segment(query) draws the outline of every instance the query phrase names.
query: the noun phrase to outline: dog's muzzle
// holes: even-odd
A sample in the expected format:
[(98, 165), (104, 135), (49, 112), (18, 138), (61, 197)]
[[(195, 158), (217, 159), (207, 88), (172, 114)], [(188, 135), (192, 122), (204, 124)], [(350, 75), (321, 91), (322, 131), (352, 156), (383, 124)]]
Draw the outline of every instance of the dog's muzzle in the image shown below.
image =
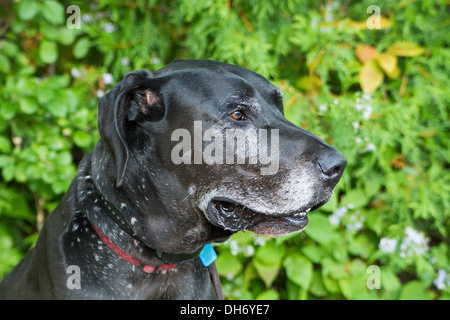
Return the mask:
[(211, 222), (216, 225), (222, 228), (233, 232), (249, 230), (254, 231), (258, 229), (261, 225), (264, 225), (264, 229), (270, 228), (272, 226), (276, 226), (279, 228), (284, 226), (290, 230), (295, 229), (298, 231), (303, 230), (306, 226), (308, 222), (307, 214), (314, 208), (307, 208), (302, 211), (293, 212), (291, 213), (269, 214), (260, 213), (252, 210), (242, 205), (227, 199), (213, 199), (208, 205), (208, 214)]

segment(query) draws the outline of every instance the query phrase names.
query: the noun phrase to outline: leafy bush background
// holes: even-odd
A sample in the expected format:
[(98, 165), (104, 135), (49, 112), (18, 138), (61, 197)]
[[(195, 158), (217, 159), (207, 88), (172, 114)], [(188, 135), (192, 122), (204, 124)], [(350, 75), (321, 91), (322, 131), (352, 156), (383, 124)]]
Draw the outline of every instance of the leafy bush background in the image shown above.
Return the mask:
[[(96, 109), (99, 98), (129, 71), (142, 68), (155, 70), (177, 58), (202, 58), (219, 60), (249, 68), (264, 75), (283, 90), (286, 115), (292, 122), (315, 133), (342, 151), (348, 159), (348, 166), (330, 202), (323, 208), (309, 215), (310, 223), (304, 233), (276, 239), (269, 239), (248, 233), (238, 233), (228, 242), (219, 246), (218, 266), (227, 299), (446, 299), (450, 298), (449, 235), (449, 86), (448, 12), (445, 1), (294, 1), (239, 0), (107, 1), (6, 1), (0, 11), (0, 277), (4, 276), (34, 243), (40, 226), (67, 189), (84, 154), (92, 150), (97, 140)], [(70, 30), (65, 24), (71, 13), (66, 13), (67, 6), (76, 4), (81, 8), (82, 27)], [(375, 4), (381, 8), (381, 29), (367, 29), (366, 20), (373, 14), (366, 8)], [(381, 274), (381, 289), (370, 290), (367, 285), (372, 264), (378, 266)]]

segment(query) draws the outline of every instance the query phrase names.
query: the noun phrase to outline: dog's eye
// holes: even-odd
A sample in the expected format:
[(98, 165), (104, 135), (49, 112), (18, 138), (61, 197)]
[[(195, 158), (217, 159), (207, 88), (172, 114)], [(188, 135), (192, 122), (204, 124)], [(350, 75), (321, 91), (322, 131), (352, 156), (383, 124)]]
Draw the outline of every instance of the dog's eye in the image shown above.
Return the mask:
[(242, 111), (237, 110), (235, 111), (229, 115), (229, 116), (235, 120), (242, 121), (242, 120), (246, 120), (246, 117)]

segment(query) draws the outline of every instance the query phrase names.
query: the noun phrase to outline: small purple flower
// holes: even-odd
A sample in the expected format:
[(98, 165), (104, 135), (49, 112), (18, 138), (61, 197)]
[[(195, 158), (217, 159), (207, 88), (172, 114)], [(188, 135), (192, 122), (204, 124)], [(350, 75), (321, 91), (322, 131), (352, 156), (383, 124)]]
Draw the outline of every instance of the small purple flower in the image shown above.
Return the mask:
[(71, 74), (73, 78), (79, 78), (81, 77), (81, 73), (80, 70), (74, 67), (71, 70)]
[(96, 93), (96, 96), (99, 98), (103, 97), (105, 93), (104, 92), (102, 89), (98, 89)]
[(104, 27), (105, 32), (110, 33), (114, 32), (116, 28), (116, 27), (113, 23), (109, 22), (107, 22)]
[(103, 77), (104, 83), (108, 85), (108, 84), (112, 84), (113, 82), (113, 77), (111, 73), (107, 73), (103, 74)]
[(124, 66), (128, 66), (130, 62), (129, 58), (127, 57), (123, 57), (121, 60), (121, 64)]
[(439, 290), (443, 290), (450, 286), (450, 275), (448, 275), (446, 271), (442, 269), (439, 269), (438, 272), (438, 276), (433, 282), (433, 283)]
[(394, 253), (397, 247), (397, 239), (383, 238), (380, 240), (379, 246), (380, 250), (387, 253)]
[(375, 144), (371, 143), (369, 143), (366, 148), (366, 151), (375, 151), (377, 148)]

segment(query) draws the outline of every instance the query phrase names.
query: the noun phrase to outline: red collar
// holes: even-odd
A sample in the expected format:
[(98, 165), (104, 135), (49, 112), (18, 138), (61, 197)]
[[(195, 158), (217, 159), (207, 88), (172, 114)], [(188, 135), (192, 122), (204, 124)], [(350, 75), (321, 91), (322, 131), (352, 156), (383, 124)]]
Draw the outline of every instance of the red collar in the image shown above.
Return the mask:
[(91, 224), (93, 228), (97, 234), (106, 245), (115, 252), (118, 256), (134, 265), (141, 267), (145, 273), (155, 273), (172, 268), (178, 266), (178, 263), (172, 264), (165, 264), (161, 266), (156, 266), (145, 264), (138, 260), (132, 257), (128, 254), (115, 246), (95, 225)]

